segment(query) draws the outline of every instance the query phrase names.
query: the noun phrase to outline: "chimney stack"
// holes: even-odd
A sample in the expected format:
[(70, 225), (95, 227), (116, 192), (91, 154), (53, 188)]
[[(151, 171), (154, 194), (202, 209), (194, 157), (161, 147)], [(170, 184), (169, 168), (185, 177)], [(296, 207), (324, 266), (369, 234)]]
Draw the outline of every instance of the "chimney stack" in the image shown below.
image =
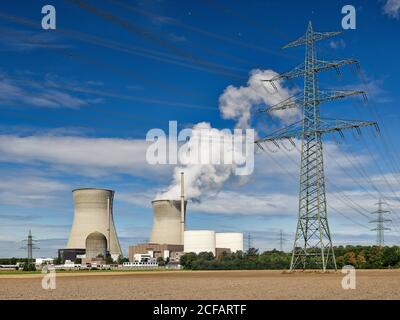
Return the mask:
[(181, 243), (183, 244), (184, 239), (185, 223), (185, 206), (184, 187), (184, 172), (181, 172), (181, 211)]

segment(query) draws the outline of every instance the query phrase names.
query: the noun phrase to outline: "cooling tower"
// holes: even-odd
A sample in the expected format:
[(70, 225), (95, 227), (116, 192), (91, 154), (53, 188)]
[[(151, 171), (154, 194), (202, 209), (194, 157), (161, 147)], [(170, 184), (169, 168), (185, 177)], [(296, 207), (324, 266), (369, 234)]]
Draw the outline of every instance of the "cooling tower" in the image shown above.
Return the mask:
[(94, 232), (97, 232), (105, 235), (107, 242), (108, 250), (115, 261), (122, 253), (115, 229), (113, 218), (113, 201), (114, 191), (105, 189), (85, 188), (73, 190), (74, 210), (74, 219), (67, 247), (69, 249), (85, 249), (86, 245), (86, 239), (88, 235)]
[(98, 232), (94, 232), (90, 234), (89, 234), (87, 238), (86, 239), (86, 258), (97, 258), (100, 254), (104, 258), (106, 257), (107, 249), (107, 239), (104, 234)]
[(228, 248), (233, 252), (239, 251), (243, 251), (243, 233), (229, 232), (225, 232), (227, 233), (216, 233), (216, 247), (219, 248)]
[[(150, 241), (151, 243), (166, 244), (174, 244), (183, 245), (182, 241), (183, 237), (181, 235), (181, 209), (180, 207), (181, 201), (177, 200), (152, 200), (153, 214), (153, 224)], [(185, 200), (184, 207), (185, 215), (187, 202)]]
[(215, 231), (207, 230), (193, 230), (189, 231), (184, 231), (184, 252), (193, 252), (197, 254), (201, 252), (211, 252), (215, 255), (216, 244), (215, 237)]

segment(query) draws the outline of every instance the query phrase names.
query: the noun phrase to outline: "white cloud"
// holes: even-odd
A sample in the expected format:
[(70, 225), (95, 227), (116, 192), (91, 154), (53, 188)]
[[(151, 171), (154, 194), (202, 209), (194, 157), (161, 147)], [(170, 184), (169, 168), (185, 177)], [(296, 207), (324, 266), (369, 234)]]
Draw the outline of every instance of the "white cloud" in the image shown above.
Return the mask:
[(56, 89), (51, 89), (32, 81), (33, 82), (26, 81), (23, 85), (21, 81), (15, 81), (7, 76), (6, 74), (0, 74), (0, 100), (3, 104), (6, 103), (13, 105), (31, 106), (47, 108), (58, 108), (63, 107), (76, 109), (88, 105), (89, 103), (98, 102), (94, 100), (88, 100), (74, 96)]
[(72, 136), (45, 136), (35, 135), (23, 137), (14, 135), (0, 135), (0, 161), (11, 163), (42, 164), (50, 165), (58, 169), (83, 175), (92, 176), (111, 176), (116, 173), (121, 173), (136, 176), (146, 176), (149, 174), (168, 172), (172, 169), (167, 166), (152, 166), (147, 163), (145, 155), (148, 142), (141, 140), (109, 138), (91, 138)]
[[(261, 80), (269, 80), (278, 74), (272, 70), (265, 70), (255, 69), (250, 72), (250, 77), (246, 86), (234, 87), (236, 86), (231, 85), (227, 87), (219, 98), (219, 106), (221, 114), (224, 119), (229, 119), (237, 121), (236, 127), (244, 129), (250, 127), (252, 109), (257, 106), (272, 106), (292, 96), (296, 92), (283, 86), (282, 82), (276, 82), (277, 92), (268, 84), (267, 84)], [(275, 113), (277, 117), (284, 120), (292, 119), (298, 116), (299, 110), (292, 109), (284, 112)]]
[(400, 5), (400, 0), (387, 0), (386, 4), (384, 5), (383, 10), (384, 14), (385, 14), (392, 18), (399, 19)]
[[(52, 178), (47, 178), (28, 171), (22, 170), (15, 172), (8, 172), (2, 169), (1, 174), (2, 178), (0, 182), (0, 205), (12, 205), (20, 207), (49, 207), (55, 205), (60, 205), (60, 195), (71, 191), (70, 185)], [(0, 218), (4, 218), (6, 217), (0, 214)], [(9, 211), (6, 215), (12, 215)]]
[(2, 32), (0, 34), (0, 51), (23, 52), (30, 52), (34, 50), (45, 49), (62, 49), (69, 48), (70, 46), (59, 41), (60, 37), (59, 33), (54, 33), (35, 31), (23, 31), (10, 28), (2, 28)]

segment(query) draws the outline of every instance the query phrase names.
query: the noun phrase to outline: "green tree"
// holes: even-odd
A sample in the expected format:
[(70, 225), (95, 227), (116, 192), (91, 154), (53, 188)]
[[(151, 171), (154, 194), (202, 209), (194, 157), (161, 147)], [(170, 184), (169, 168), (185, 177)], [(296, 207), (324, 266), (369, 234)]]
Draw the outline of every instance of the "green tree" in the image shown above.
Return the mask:
[(185, 269), (192, 269), (192, 265), (195, 260), (197, 259), (197, 255), (195, 253), (191, 252), (189, 253), (185, 253), (185, 254), (181, 256), (180, 261), (181, 266)]
[(36, 269), (35, 264), (29, 263), (25, 263), (23, 269), (23, 271), (36, 271)]
[(118, 264), (123, 264), (124, 260), (124, 257), (121, 255), (119, 255), (117, 261)]
[(366, 259), (363, 252), (362, 252), (357, 255), (357, 260), (356, 264), (357, 268), (358, 268), (362, 269), (366, 267), (367, 263)]
[(161, 266), (165, 266), (166, 263), (163, 257), (158, 257), (157, 260), (158, 265)]
[(111, 255), (107, 255), (105, 259), (106, 264), (113, 264), (114, 262), (113, 257), (112, 259)]
[(258, 256), (259, 256), (258, 249), (253, 248), (249, 248), (245, 255), (246, 260), (251, 261), (253, 262), (257, 260)]
[(396, 246), (392, 246), (394, 247), (385, 247), (383, 253), (383, 261), (384, 259), (383, 265), (386, 267), (393, 267), (398, 265), (400, 261), (400, 248)]
[(345, 253), (344, 258), (344, 262), (347, 266), (348, 265), (356, 266), (357, 261), (356, 259), (356, 255), (353, 251), (349, 251)]

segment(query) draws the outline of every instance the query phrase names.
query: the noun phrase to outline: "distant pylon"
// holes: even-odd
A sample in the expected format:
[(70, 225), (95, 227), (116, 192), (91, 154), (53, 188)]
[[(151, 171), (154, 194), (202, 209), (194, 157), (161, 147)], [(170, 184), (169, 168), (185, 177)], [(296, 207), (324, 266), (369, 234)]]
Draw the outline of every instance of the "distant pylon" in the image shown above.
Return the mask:
[(27, 254), (28, 264), (32, 263), (33, 257), (33, 251), (34, 249), (38, 249), (40, 248), (36, 247), (35, 242), (37, 242), (37, 240), (34, 240), (30, 229), (29, 231), (28, 238), (25, 240), (22, 241), (27, 243), (26, 246), (22, 247), (22, 249), (26, 249), (27, 250)]
[(278, 112), (299, 108), (302, 112), (302, 119), (284, 128), (278, 130), (264, 138), (258, 139), (255, 143), (264, 150), (263, 145), (268, 148), (266, 144), (272, 143), (279, 148), (278, 141), (286, 140), (295, 146), (293, 139), (301, 140), (300, 190), (299, 196), (298, 219), (290, 266), (290, 270), (312, 268), (317, 267), (325, 271), (328, 265), (332, 266), (336, 271), (337, 268), (328, 221), (323, 154), (323, 145), (322, 138), (324, 134), (338, 132), (341, 136), (343, 130), (356, 129), (359, 134), (361, 133), (360, 127), (373, 125), (378, 130), (377, 123), (369, 121), (347, 120), (320, 117), (320, 104), (326, 102), (357, 95), (362, 95), (366, 100), (366, 92), (359, 90), (342, 90), (320, 89), (318, 85), (317, 74), (328, 69), (334, 69), (338, 71), (341, 66), (352, 64), (358, 66), (358, 62), (353, 59), (327, 61), (316, 57), (316, 42), (339, 34), (342, 32), (315, 32), (310, 21), (306, 33), (306, 34), (284, 46), (283, 48), (297, 47), (301, 45), (305, 45), (305, 60), (292, 70), (265, 80), (270, 83), (273, 88), (277, 90), (276, 82), (300, 77), (304, 77), (304, 89), (297, 94), (270, 107), (261, 111), (270, 116)]
[(377, 227), (370, 230), (372, 231), (376, 231), (377, 233), (377, 245), (380, 246), (384, 246), (384, 231), (386, 230), (390, 230), (390, 228), (385, 227), (384, 224), (386, 222), (390, 222), (393, 220), (389, 219), (385, 219), (384, 215), (386, 214), (384, 213), (390, 213), (390, 211), (382, 209), (382, 204), (386, 204), (380, 199), (378, 203), (374, 204), (378, 206), (378, 210), (371, 213), (373, 214), (377, 214), (377, 219), (370, 221), (370, 223), (376, 223)]
[(280, 230), (279, 237), (279, 247), (281, 252), (283, 252), (283, 248), (284, 242), (287, 240), (284, 237), (284, 235), (283, 230)]
[(248, 233), (248, 249), (249, 251), (251, 247), (252, 249), (252, 240), (251, 235), (252, 234)]

